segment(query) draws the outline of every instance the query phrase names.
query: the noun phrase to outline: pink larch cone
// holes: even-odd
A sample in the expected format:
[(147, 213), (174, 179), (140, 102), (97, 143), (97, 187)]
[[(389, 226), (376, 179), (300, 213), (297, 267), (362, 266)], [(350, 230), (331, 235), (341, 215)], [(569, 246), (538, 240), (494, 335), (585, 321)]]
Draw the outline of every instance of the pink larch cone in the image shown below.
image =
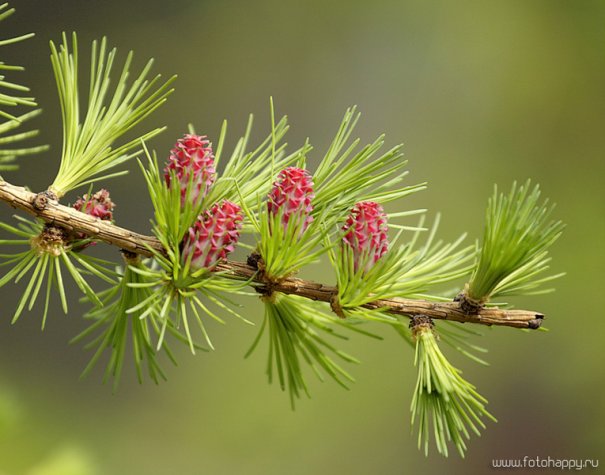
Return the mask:
[(349, 246), (353, 251), (355, 271), (358, 271), (362, 265), (365, 273), (387, 252), (389, 246), (388, 235), (387, 217), (380, 205), (374, 202), (368, 201), (356, 203), (353, 208), (343, 227), (344, 234), (343, 239), (343, 245)]
[[(109, 195), (109, 191), (102, 189), (90, 196), (86, 193), (80, 198), (78, 198), (72, 207), (77, 210), (84, 213), (102, 220), (113, 221), (113, 210), (115, 206)], [(96, 243), (90, 242), (88, 243), (75, 247), (71, 250), (78, 252)], [(86, 235), (82, 233), (77, 233), (72, 236), (77, 240), (81, 240), (86, 238)]]
[(205, 136), (200, 136), (191, 134), (187, 134), (182, 138), (177, 141), (169, 156), (167, 165), (164, 169), (164, 175), (166, 183), (169, 188), (173, 187), (171, 173), (174, 169), (179, 182), (176, 186), (180, 186), (182, 205), (186, 197), (186, 192), (190, 179), (192, 182), (192, 190), (189, 198), (194, 206), (198, 204), (205, 197), (216, 178), (216, 172), (214, 166), (214, 157), (211, 145)]
[(239, 231), (242, 226), (243, 216), (241, 208), (232, 202), (225, 200), (203, 213), (189, 230), (183, 241), (182, 259), (185, 263), (191, 258), (191, 268), (195, 270), (206, 268), (211, 270), (223, 259), (234, 250), (239, 238)]
[(101, 189), (91, 196), (85, 194), (75, 202), (72, 206), (74, 209), (103, 220), (107, 220), (111, 221), (113, 218), (113, 210), (115, 206), (111, 199), (107, 190)]
[(283, 226), (285, 229), (290, 221), (297, 223), (303, 222), (301, 232), (303, 232), (314, 219), (310, 214), (313, 209), (311, 202), (314, 197), (312, 177), (306, 170), (294, 167), (288, 167), (280, 172), (268, 196), (268, 200), (267, 204), (269, 213), (274, 216), (281, 212)]

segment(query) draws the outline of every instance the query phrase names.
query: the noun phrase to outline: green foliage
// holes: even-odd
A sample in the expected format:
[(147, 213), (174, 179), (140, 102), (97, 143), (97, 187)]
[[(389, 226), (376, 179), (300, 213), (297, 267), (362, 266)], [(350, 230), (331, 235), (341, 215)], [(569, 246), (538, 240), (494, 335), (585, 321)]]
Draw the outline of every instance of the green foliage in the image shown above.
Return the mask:
[(333, 316), (326, 315), (322, 306), (296, 296), (275, 293), (270, 297), (263, 298), (265, 309), (265, 316), (257, 337), (246, 356), (250, 355), (257, 346), (263, 334), (268, 333), (269, 347), (266, 371), (270, 383), (274, 381), (274, 371), (282, 390), (288, 390), (293, 409), (296, 401), (302, 394), (310, 395), (304, 376), (303, 362), (309, 365), (318, 378), (323, 381), (322, 371), (344, 388), (348, 388), (347, 383), (355, 380), (329, 354), (329, 352), (346, 362), (359, 363), (357, 359), (340, 350), (326, 339), (326, 335), (341, 338), (347, 338), (334, 331), (333, 327), (337, 322)]
[[(98, 296), (104, 306), (95, 308), (86, 314), (85, 318), (92, 322), (90, 326), (70, 342), (75, 343), (87, 338), (96, 332), (98, 335), (86, 345), (87, 349), (96, 348), (94, 355), (81, 376), (86, 376), (98, 362), (105, 350), (109, 350), (111, 354), (106, 367), (104, 381), (114, 378), (114, 392), (118, 385), (122, 371), (129, 340), (139, 382), (143, 381), (144, 365), (150, 377), (156, 383), (166, 378), (157, 360), (156, 344), (155, 340), (160, 334), (165, 323), (159, 320), (157, 313), (153, 312), (143, 315), (143, 308), (129, 311), (142, 301), (146, 301), (152, 294), (152, 289), (144, 285), (147, 281), (145, 276), (132, 270), (135, 268), (143, 268), (141, 262), (130, 262), (121, 273), (120, 281), (116, 285), (105, 290)], [(170, 333), (181, 341), (186, 340), (167, 319), (166, 325)], [(163, 350), (172, 362), (177, 364), (165, 340), (159, 344), (159, 350)]]
[(224, 325), (224, 320), (213, 310), (212, 306), (222, 310), (240, 319), (246, 323), (251, 323), (232, 308), (236, 306), (227, 296), (228, 294), (239, 293), (245, 284), (238, 283), (224, 277), (219, 273), (210, 273), (205, 269), (189, 274), (189, 269), (181, 267), (182, 272), (175, 271), (175, 266), (167, 259), (156, 256), (157, 266), (147, 267), (141, 266), (131, 267), (131, 270), (145, 277), (145, 282), (128, 284), (132, 286), (145, 287), (151, 290), (148, 296), (126, 311), (130, 314), (139, 314), (141, 319), (151, 316), (161, 323), (161, 328), (158, 340), (157, 349), (161, 348), (167, 328), (179, 328), (183, 327), (186, 338), (192, 353), (202, 347), (194, 341), (191, 331), (190, 321), (195, 320), (208, 346), (214, 348), (204, 323), (204, 317), (208, 317)]
[[(0, 117), (8, 119), (0, 124), (0, 171), (14, 170), (18, 166), (13, 162), (19, 157), (36, 153), (46, 150), (48, 146), (41, 146), (25, 147), (19, 146), (20, 142), (38, 135), (38, 130), (32, 130), (25, 132), (15, 132), (23, 123), (37, 116), (41, 113), (40, 109), (17, 115), (9, 112), (7, 108), (24, 107), (35, 107), (36, 103), (33, 97), (22, 96), (21, 94), (29, 92), (29, 88), (20, 84), (6, 81), (4, 74), (0, 74)], [(20, 42), (35, 36), (31, 33), (0, 41), (0, 47)], [(8, 8), (8, 3), (0, 4), (0, 21), (4, 20), (15, 12), (15, 8)], [(9, 65), (0, 61), (0, 72), (22, 71), (24, 67)]]
[[(250, 324), (236, 312), (233, 305), (226, 296), (224, 292), (239, 293), (245, 284), (225, 278), (220, 272), (211, 272), (204, 268), (197, 270), (191, 268), (190, 263), (182, 258), (181, 245), (183, 238), (201, 212), (213, 204), (215, 199), (230, 199), (235, 195), (241, 197), (244, 207), (246, 198), (252, 191), (242, 191), (230, 173), (240, 173), (244, 178), (249, 177), (253, 185), (260, 187), (259, 179), (268, 180), (269, 176), (265, 165), (270, 152), (266, 150), (269, 138), (254, 151), (249, 153), (245, 151), (250, 132), (249, 126), (246, 134), (238, 143), (225, 168), (226, 177), (221, 175), (209, 193), (195, 208), (190, 198), (194, 184), (190, 179), (185, 192), (185, 200), (181, 199), (180, 187), (167, 187), (155, 154), (151, 155), (147, 151), (148, 167), (140, 166), (145, 177), (154, 210), (153, 232), (163, 245), (165, 254), (154, 251), (156, 267), (132, 269), (148, 278), (147, 286), (155, 290), (137, 305), (130, 309), (129, 313), (144, 307), (142, 318), (155, 313), (162, 324), (158, 346), (162, 343), (166, 328), (183, 326), (192, 353), (199, 346), (193, 339), (189, 322), (193, 319), (197, 324), (208, 346), (214, 348), (202, 317), (208, 317), (220, 323), (225, 323), (211, 307), (219, 308)], [(226, 130), (224, 125), (216, 156), (220, 159)], [(285, 120), (280, 122), (279, 133), (272, 136), (280, 135), (285, 127)], [(287, 164), (292, 158), (284, 157), (278, 161)], [(176, 175), (172, 172), (172, 183), (179, 183)], [(244, 162), (250, 170), (240, 171)], [(218, 187), (219, 191), (213, 194), (214, 187)], [(231, 184), (230, 190), (226, 185)]]
[[(159, 166), (156, 154), (152, 157), (145, 146), (148, 163), (146, 169), (139, 160), (139, 165), (145, 178), (154, 211), (155, 219), (152, 223), (153, 232), (163, 245), (167, 257), (174, 269), (175, 274), (178, 275), (181, 266), (180, 249), (181, 242), (187, 231), (205, 206), (203, 202), (195, 206), (191, 198), (193, 190), (192, 180), (188, 183), (184, 201), (181, 197), (181, 190), (178, 186), (168, 187)], [(171, 172), (172, 183), (178, 183), (178, 178)]]
[(48, 149), (46, 145), (40, 146), (26, 147), (16, 146), (18, 142), (37, 136), (39, 132), (38, 130), (32, 130), (24, 132), (14, 133), (7, 133), (13, 131), (20, 127), (25, 122), (41, 114), (41, 109), (37, 109), (24, 114), (13, 119), (0, 124), (0, 170), (10, 171), (14, 170), (18, 167), (14, 162), (17, 158), (28, 155), (39, 153)]
[(384, 135), (379, 136), (375, 141), (356, 151), (361, 141), (361, 139), (349, 140), (360, 116), (355, 107), (348, 109), (332, 142), (313, 176), (315, 187), (314, 215), (323, 216), (326, 210), (330, 210), (330, 216), (334, 215), (340, 218), (346, 215), (356, 202), (369, 200), (378, 202), (382, 204), (399, 199), (426, 188), (426, 183), (408, 186), (399, 186), (409, 172), (405, 169), (407, 161), (403, 160), (402, 145), (397, 146), (379, 155), (384, 145)]
[[(374, 198), (386, 201), (397, 199), (424, 188), (424, 185), (396, 187), (408, 173), (404, 169), (406, 162), (401, 159), (400, 146), (378, 156), (384, 141), (382, 136), (356, 153), (360, 140), (349, 141), (359, 115), (352, 108), (347, 111), (333, 141), (313, 176), (315, 194), (310, 223), (304, 213), (291, 214), (287, 226), (282, 225), (283, 209), (270, 213), (264, 196), (259, 194), (254, 212), (246, 209), (257, 233), (256, 249), (262, 260), (262, 274), (270, 282), (277, 282), (297, 272), (331, 250), (340, 239), (340, 228), (351, 208), (358, 200)], [(256, 347), (263, 333), (268, 331), (270, 344), (267, 371), (271, 382), (274, 367), (278, 374), (281, 388), (288, 389), (292, 403), (304, 393), (309, 395), (303, 374), (302, 363), (308, 364), (321, 379), (319, 367), (340, 385), (353, 380), (327, 353), (332, 351), (347, 361), (355, 361), (352, 357), (341, 353), (320, 335), (326, 332), (334, 334), (332, 328), (336, 324), (355, 329), (354, 325), (332, 316), (325, 315), (322, 306), (306, 302), (297, 297), (273, 293), (264, 297), (265, 315), (263, 325), (252, 348)], [(308, 149), (307, 144), (294, 155), (297, 166), (304, 168)], [(392, 279), (397, 277), (394, 270), (381, 281), (387, 286), (392, 285)], [(398, 214), (398, 216), (416, 214), (422, 209)], [(377, 299), (368, 297), (368, 301)]]
[[(552, 207), (539, 203), (540, 189), (514, 185), (509, 195), (495, 193), (489, 201), (483, 246), (462, 246), (464, 236), (448, 244), (436, 239), (439, 218), (420, 245), (424, 220), (417, 227), (391, 222), (390, 227), (399, 230), (387, 253), (375, 259), (375, 254), (356, 256), (343, 242), (343, 226), (353, 206), (360, 201), (393, 202), (425, 188), (426, 184), (403, 185), (407, 172), (400, 145), (384, 152), (384, 136), (360, 148), (360, 139), (350, 140), (359, 117), (354, 107), (347, 110), (332, 142), (313, 175), (314, 197), (305, 212), (290, 209), (288, 225), (282, 221), (284, 209), (268, 210), (267, 194), (278, 173), (287, 166), (304, 167), (312, 148), (308, 141), (288, 154), (283, 139), (289, 127), (285, 117), (277, 122), (271, 108), (271, 133), (255, 149), (249, 149), (252, 118), (229, 158), (225, 159), (226, 122), (219, 135), (214, 165), (225, 169), (200, 203), (193, 205), (193, 173), (182, 197), (177, 171), (170, 171), (170, 188), (154, 154), (144, 144), (163, 129), (157, 128), (117, 145), (123, 136), (167, 100), (173, 78), (161, 84), (160, 75), (148, 80), (151, 60), (131, 84), (128, 79), (133, 53), (129, 54), (112, 92), (109, 84), (117, 50), (107, 51), (107, 41), (93, 42), (88, 104), (81, 121), (77, 40), (74, 33), (70, 49), (66, 35), (58, 48), (51, 42), (51, 59), (59, 92), (64, 130), (61, 166), (50, 190), (60, 197), (78, 186), (124, 173), (113, 170), (144, 149), (148, 163), (140, 163), (154, 210), (152, 229), (164, 249), (149, 249), (152, 258), (142, 261), (125, 253), (125, 268), (86, 255), (93, 238), (54, 225), (20, 218), (17, 227), (0, 222), (0, 228), (15, 238), (0, 240), (10, 251), (0, 255), (0, 266), (11, 266), (0, 279), (0, 288), (12, 281), (24, 284), (13, 318), (14, 323), (26, 309), (31, 310), (41, 294), (44, 301), (42, 328), (46, 322), (51, 294), (58, 294), (65, 314), (68, 310), (64, 276), (69, 274), (93, 308), (85, 316), (91, 325), (72, 341), (88, 340), (94, 352), (85, 375), (108, 353), (105, 377), (117, 387), (130, 345), (138, 379), (142, 382), (145, 369), (155, 383), (165, 378), (156, 356), (163, 351), (174, 362), (166, 340), (169, 334), (192, 350), (206, 349), (194, 340), (194, 326), (198, 326), (208, 348), (214, 349), (205, 324), (212, 319), (222, 324), (221, 311), (242, 319), (229, 295), (251, 295), (243, 289), (251, 285), (264, 303), (264, 320), (247, 356), (257, 347), (265, 334), (268, 341), (267, 375), (289, 393), (291, 402), (310, 392), (305, 377), (310, 368), (322, 381), (326, 375), (345, 388), (354, 379), (339, 362), (359, 362), (338, 348), (336, 340), (348, 338), (340, 329), (375, 337), (364, 325), (371, 321), (391, 325), (414, 349), (418, 376), (412, 406), (412, 420), (418, 427), (418, 443), (427, 454), (432, 432), (438, 452), (446, 456), (451, 442), (463, 457), (471, 431), (479, 435), (485, 417), (494, 420), (485, 407), (487, 402), (441, 352), (431, 319), (414, 314), (412, 330), (385, 308), (366, 308), (375, 301), (397, 298), (426, 299), (435, 302), (452, 299), (461, 280), (470, 276), (465, 296), (482, 303), (495, 296), (541, 292), (538, 286), (558, 276), (540, 277), (549, 264), (548, 249), (561, 233), (562, 223), (548, 220)], [(228, 266), (193, 268), (191, 254), (184, 260), (183, 239), (202, 213), (223, 200), (233, 201), (245, 211), (244, 235), (254, 241), (240, 245), (254, 250), (257, 273), (248, 280), (229, 271)], [(328, 253), (338, 287), (329, 304), (279, 292), (281, 283)], [(445, 321), (438, 332), (443, 342), (479, 363), (486, 363), (475, 354), (486, 351), (467, 340), (477, 332)], [(35, 111), (16, 117), (2, 113), (10, 121), (0, 124), (0, 134), (13, 131), (20, 123), (40, 113)], [(0, 166), (15, 157), (42, 149), (36, 147), (0, 151)], [(0, 95), (0, 106), (34, 105), (31, 99)], [(0, 137), (0, 147), (35, 135), (35, 131)], [(389, 220), (420, 214), (425, 209), (388, 212)], [(98, 293), (87, 280), (93, 275), (110, 285)], [(204, 245), (219, 235), (214, 231), (195, 244)], [(308, 199), (313, 195), (309, 179), (301, 193)], [(0, 21), (13, 12), (0, 5)], [(0, 86), (25, 91), (1, 80)]]
[[(486, 354), (488, 350), (472, 342), (473, 338), (482, 336), (482, 333), (470, 327), (462, 325), (456, 322), (444, 321), (440, 321), (438, 337), (441, 342), (477, 363), (489, 367), (489, 363), (480, 357), (479, 354)], [(394, 329), (412, 348), (416, 348), (416, 341), (409, 326), (406, 322), (399, 321), (397, 325), (392, 325)]]
[(79, 66), (77, 38), (75, 32), (72, 36), (72, 51), (70, 52), (67, 37), (63, 33), (63, 42), (58, 48), (51, 42), (51, 59), (59, 93), (64, 130), (63, 135), (63, 149), (59, 171), (50, 189), (60, 197), (73, 189), (96, 180), (106, 179), (123, 173), (102, 174), (139, 154), (140, 140), (147, 140), (161, 132), (163, 128), (157, 128), (115, 147), (113, 143), (164, 103), (173, 90), (169, 88), (175, 77), (160, 85), (160, 75), (147, 79), (154, 60), (149, 61), (135, 80), (129, 86), (128, 81), (133, 54), (129, 52), (110, 100), (106, 100), (110, 92), (110, 78), (116, 54), (115, 48), (108, 52), (106, 38), (92, 44), (91, 63), (91, 78), (89, 88), (88, 106), (83, 122), (80, 118)]
[(301, 268), (316, 260), (325, 250), (319, 246), (325, 238), (331, 227), (329, 222), (335, 219), (326, 213), (312, 221), (304, 231), (306, 216), (300, 214), (292, 216), (288, 226), (282, 227), (283, 209), (273, 215), (269, 213), (265, 202), (259, 202), (258, 211), (260, 218), (260, 238), (257, 244), (258, 253), (263, 257), (265, 275), (271, 280), (281, 280), (296, 272)]
[(415, 330), (416, 348), (414, 364), (418, 369), (418, 374), (415, 391), (411, 407), (413, 424), (418, 423), (418, 448), (423, 447), (426, 456), (428, 452), (431, 428), (435, 444), (439, 453), (448, 457), (448, 443), (452, 441), (463, 458), (466, 448), (465, 439), (470, 439), (470, 432), (480, 435), (479, 428), (486, 428), (481, 417), (486, 417), (496, 422), (496, 420), (485, 408), (487, 400), (478, 393), (473, 385), (461, 377), (460, 371), (451, 365), (438, 347), (436, 335), (431, 327), (421, 324)]
[[(29, 92), (28, 88), (24, 86), (6, 81), (4, 76), (0, 76), (0, 87), (9, 90), (0, 94), (0, 116), (6, 119), (13, 120), (19, 120), (15, 116), (5, 111), (3, 107), (12, 107), (20, 105), (31, 106), (37, 106), (33, 97), (26, 97), (15, 95), (11, 91), (15, 91), (18, 93)], [(26, 40), (33, 37), (33, 32), (16, 37), (0, 40), (0, 46), (5, 46)], [(8, 3), (0, 4), (0, 22), (11, 16), (15, 12), (15, 8), (8, 8)], [(20, 66), (16, 66), (8, 65), (0, 61), (0, 71), (21, 71), (24, 69)]]
[(553, 208), (547, 201), (540, 203), (540, 190), (538, 185), (532, 188), (528, 181), (520, 187), (515, 182), (509, 194), (498, 193), (497, 186), (488, 204), (484, 235), (478, 262), (468, 285), (468, 294), (471, 299), (484, 302), (494, 297), (524, 294), (528, 295), (549, 292), (538, 288), (543, 284), (563, 275), (559, 274), (546, 277), (536, 278), (549, 268), (548, 249), (560, 236), (564, 226), (561, 221), (548, 220)]
[(17, 227), (0, 222), (0, 228), (19, 238), (0, 240), (0, 245), (27, 247), (25, 251), (0, 254), (0, 258), (4, 259), (0, 266), (14, 265), (0, 280), (0, 289), (11, 281), (18, 283), (22, 280), (28, 281), (22, 294), (11, 322), (16, 322), (25, 309), (32, 310), (39, 296), (44, 283), (46, 281), (46, 290), (44, 294), (44, 308), (42, 318), (42, 329), (45, 325), (52, 291), (58, 292), (64, 314), (68, 313), (67, 293), (65, 289), (63, 276), (66, 270), (81, 292), (97, 305), (102, 304), (84, 276), (93, 275), (109, 283), (114, 283), (114, 272), (108, 267), (110, 263), (72, 250), (72, 244), (76, 249), (89, 242), (87, 239), (83, 240), (75, 239), (71, 241), (62, 233), (57, 234), (57, 228), (46, 226), (39, 222), (17, 217), (19, 223)]
[[(293, 152), (286, 154), (286, 144), (281, 141), (289, 129), (286, 116), (282, 117), (278, 123), (273, 125), (271, 133), (254, 150), (248, 150), (254, 117), (250, 115), (244, 135), (238, 140), (222, 172), (204, 200), (204, 208), (225, 199), (235, 202), (239, 202), (243, 207), (250, 209), (256, 205), (258, 196), (266, 195), (277, 172), (305, 156), (312, 148), (307, 144)], [(215, 167), (222, 163), (223, 147), (227, 129), (226, 120), (222, 126), (215, 156)], [(249, 229), (249, 223), (243, 227)]]
[[(313, 175), (315, 196), (313, 200), (312, 221), (303, 233), (304, 218), (299, 217), (298, 222), (290, 223), (286, 229), (281, 228), (281, 214), (270, 215), (267, 210), (266, 201), (257, 200), (256, 215), (260, 217), (255, 226), (259, 236), (257, 248), (264, 261), (265, 272), (270, 279), (278, 280), (294, 273), (304, 266), (312, 262), (332, 247), (331, 240), (344, 222), (348, 213), (356, 202), (370, 199), (385, 202), (402, 198), (425, 188), (425, 184), (409, 186), (400, 186), (401, 181), (409, 173), (404, 169), (407, 162), (402, 160), (401, 147), (396, 147), (382, 155), (377, 155), (384, 143), (383, 135), (354, 154), (361, 139), (349, 140), (359, 117), (354, 107), (346, 111), (336, 135)], [(303, 167), (308, 149), (304, 147), (296, 152), (298, 165)], [(416, 214), (424, 210), (415, 210), (395, 214), (397, 217)]]
[(416, 245), (423, 231), (423, 219), (406, 243), (399, 243), (405, 235), (401, 230), (390, 246), (390, 250), (372, 266), (366, 266), (372, 257), (369, 253), (362, 257), (357, 270), (355, 270), (353, 250), (348, 246), (335, 246), (335, 250), (329, 254), (336, 274), (338, 291), (338, 301), (346, 316), (393, 321), (383, 310), (369, 310), (362, 307), (374, 301), (397, 297), (416, 298), (430, 296), (436, 298), (435, 286), (454, 281), (470, 273), (473, 267), (468, 263), (474, 258), (474, 245), (458, 249), (465, 236), (450, 244), (445, 244), (440, 241), (435, 242), (435, 236), (439, 222), (438, 217), (424, 244), (420, 246)]

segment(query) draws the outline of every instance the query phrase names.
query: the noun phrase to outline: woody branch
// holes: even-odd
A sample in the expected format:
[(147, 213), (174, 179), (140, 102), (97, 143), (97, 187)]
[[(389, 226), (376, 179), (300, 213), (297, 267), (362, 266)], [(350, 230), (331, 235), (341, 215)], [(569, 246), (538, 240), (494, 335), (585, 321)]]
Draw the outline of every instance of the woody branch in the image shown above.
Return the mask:
[[(143, 235), (80, 212), (72, 208), (62, 205), (45, 193), (34, 193), (24, 188), (0, 180), (0, 200), (15, 208), (41, 219), (47, 223), (63, 228), (70, 232), (83, 233), (93, 238), (142, 256), (152, 256), (151, 250), (164, 252), (162, 245), (155, 237)], [(499, 309), (491, 307), (479, 309), (476, 313), (468, 314), (461, 310), (458, 302), (434, 302), (425, 300), (395, 298), (386, 300), (377, 300), (365, 306), (369, 308), (384, 308), (390, 313), (411, 317), (423, 314), (434, 319), (470, 323), (536, 329), (540, 327), (544, 315), (536, 311)], [(271, 283), (271, 290), (296, 295), (318, 301), (331, 302), (337, 293), (336, 287), (316, 282), (291, 277), (277, 283)], [(216, 270), (229, 273), (236, 277), (252, 280), (253, 285), (261, 287), (266, 284), (255, 268), (245, 263), (228, 260), (219, 265)]]

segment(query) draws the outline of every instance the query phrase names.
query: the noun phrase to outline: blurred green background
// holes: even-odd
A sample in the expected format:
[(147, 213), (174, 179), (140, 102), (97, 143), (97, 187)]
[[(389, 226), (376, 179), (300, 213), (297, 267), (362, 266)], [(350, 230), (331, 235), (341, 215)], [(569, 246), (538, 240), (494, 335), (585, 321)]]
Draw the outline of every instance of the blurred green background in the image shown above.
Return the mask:
[[(56, 309), (42, 334), (37, 313), (25, 314), (15, 326), (9, 325), (18, 292), (10, 286), (0, 289), (0, 473), (33, 475), (364, 474), (440, 473), (489, 474), (491, 459), (530, 456), (598, 459), (605, 466), (604, 273), (604, 219), (605, 4), (601, 1), (335, 1), (115, 1), (13, 1), (19, 12), (3, 24), (2, 37), (33, 31), (38, 35), (26, 43), (3, 48), (3, 60), (27, 66), (20, 78), (30, 86), (46, 113), (36, 122), (52, 151), (23, 161), (21, 171), (5, 175), (8, 180), (41, 191), (53, 180), (61, 147), (60, 115), (50, 66), (48, 40), (59, 40), (62, 31), (78, 31), (83, 53), (92, 39), (105, 35), (123, 53), (134, 48), (139, 66), (151, 55), (157, 59), (155, 71), (179, 75), (176, 94), (146, 124), (169, 126), (152, 144), (162, 158), (190, 121), (216, 141), (222, 119), (229, 119), (230, 145), (242, 131), (249, 112), (256, 113), (255, 138), (269, 131), (268, 98), (274, 96), (278, 114), (288, 114), (292, 127), (288, 142), (296, 147), (309, 137), (314, 145), (313, 164), (327, 146), (347, 105), (357, 104), (363, 114), (357, 132), (366, 142), (385, 131), (389, 146), (404, 141), (411, 183), (429, 181), (429, 189), (398, 204), (403, 209), (422, 207), (443, 213), (441, 236), (450, 239), (468, 230), (472, 239), (481, 234), (485, 204), (495, 182), (508, 189), (513, 180), (534, 179), (557, 205), (556, 216), (568, 224), (565, 234), (553, 250), (553, 271), (567, 271), (553, 295), (514, 300), (516, 306), (544, 311), (550, 333), (526, 333), (509, 329), (486, 329), (480, 343), (490, 348), (488, 368), (451, 356), (490, 401), (488, 408), (500, 421), (471, 442), (466, 460), (421, 455), (410, 432), (409, 406), (415, 379), (412, 351), (391, 332), (381, 342), (355, 337), (346, 347), (364, 362), (352, 370), (358, 380), (349, 393), (328, 382), (311, 381), (312, 400), (302, 400), (294, 413), (285, 394), (265, 381), (265, 347), (249, 360), (242, 359), (257, 330), (230, 319), (227, 326), (211, 326), (216, 352), (190, 357), (185, 347), (178, 349), (179, 367), (166, 366), (168, 383), (138, 385), (129, 365), (117, 394), (101, 382), (101, 370), (82, 381), (78, 377), (90, 354), (66, 342), (83, 328), (81, 307), (66, 317)], [(150, 205), (141, 175), (133, 164), (131, 176), (110, 182), (118, 223), (149, 233)], [(260, 305), (250, 299), (247, 317), (260, 322)], [(2, 205), (0, 218), (7, 220), (12, 210)], [(316, 267), (309, 275), (320, 277), (327, 272)], [(97, 250), (113, 258), (114, 250)]]

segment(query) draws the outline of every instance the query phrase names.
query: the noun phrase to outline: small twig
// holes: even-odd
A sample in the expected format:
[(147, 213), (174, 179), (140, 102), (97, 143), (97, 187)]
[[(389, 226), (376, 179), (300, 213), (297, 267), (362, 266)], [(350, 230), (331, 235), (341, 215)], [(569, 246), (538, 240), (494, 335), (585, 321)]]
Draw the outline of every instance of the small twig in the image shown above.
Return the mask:
[[(487, 325), (498, 325), (511, 327), (536, 329), (540, 327), (544, 315), (537, 312), (524, 310), (511, 310), (495, 308), (481, 308), (477, 314), (466, 314), (460, 307), (458, 302), (436, 302), (413, 299), (394, 298), (386, 300), (378, 300), (364, 306), (371, 309), (385, 308), (391, 313), (406, 316), (424, 315), (435, 319)], [(291, 277), (280, 282), (272, 283), (272, 291), (296, 295), (318, 301), (331, 303), (337, 294), (337, 288), (316, 282)], [(252, 279), (256, 274), (256, 270), (247, 264), (241, 262), (229, 261), (218, 266), (217, 270), (231, 273), (235, 276), (246, 279)], [(262, 281), (254, 281), (262, 286)]]
[(61, 227), (72, 233), (80, 232), (99, 240), (134, 253), (148, 257), (152, 255), (150, 248), (163, 253), (163, 248), (161, 244), (156, 238), (139, 234), (129, 230), (80, 212), (72, 208), (60, 204), (55, 200), (48, 198), (44, 200), (39, 199), (46, 193), (35, 194), (22, 187), (15, 186), (4, 181), (0, 181), (0, 200), (5, 202), (14, 208), (19, 209), (39, 218), (50, 224)]
[[(148, 257), (152, 255), (150, 249), (164, 253), (161, 243), (154, 237), (139, 234), (93, 217), (61, 204), (49, 198), (40, 210), (39, 195), (31, 192), (22, 187), (18, 187), (4, 181), (0, 181), (0, 199), (15, 208), (19, 209), (39, 218), (50, 224), (61, 227), (70, 232), (83, 233), (93, 238), (139, 255)], [(384, 308), (390, 313), (410, 317), (422, 315), (435, 319), (469, 323), (536, 329), (541, 325), (544, 315), (537, 312), (522, 310), (510, 310), (495, 308), (482, 308), (472, 314), (465, 313), (458, 302), (435, 302), (423, 300), (395, 298), (386, 300), (379, 300), (366, 305), (369, 309)], [(273, 284), (270, 290), (295, 295), (332, 304), (337, 293), (336, 287), (297, 278), (289, 278)], [(238, 278), (251, 279), (255, 286), (262, 288), (264, 281), (257, 276), (258, 270), (247, 262), (227, 261), (217, 266), (216, 271), (226, 272)]]

